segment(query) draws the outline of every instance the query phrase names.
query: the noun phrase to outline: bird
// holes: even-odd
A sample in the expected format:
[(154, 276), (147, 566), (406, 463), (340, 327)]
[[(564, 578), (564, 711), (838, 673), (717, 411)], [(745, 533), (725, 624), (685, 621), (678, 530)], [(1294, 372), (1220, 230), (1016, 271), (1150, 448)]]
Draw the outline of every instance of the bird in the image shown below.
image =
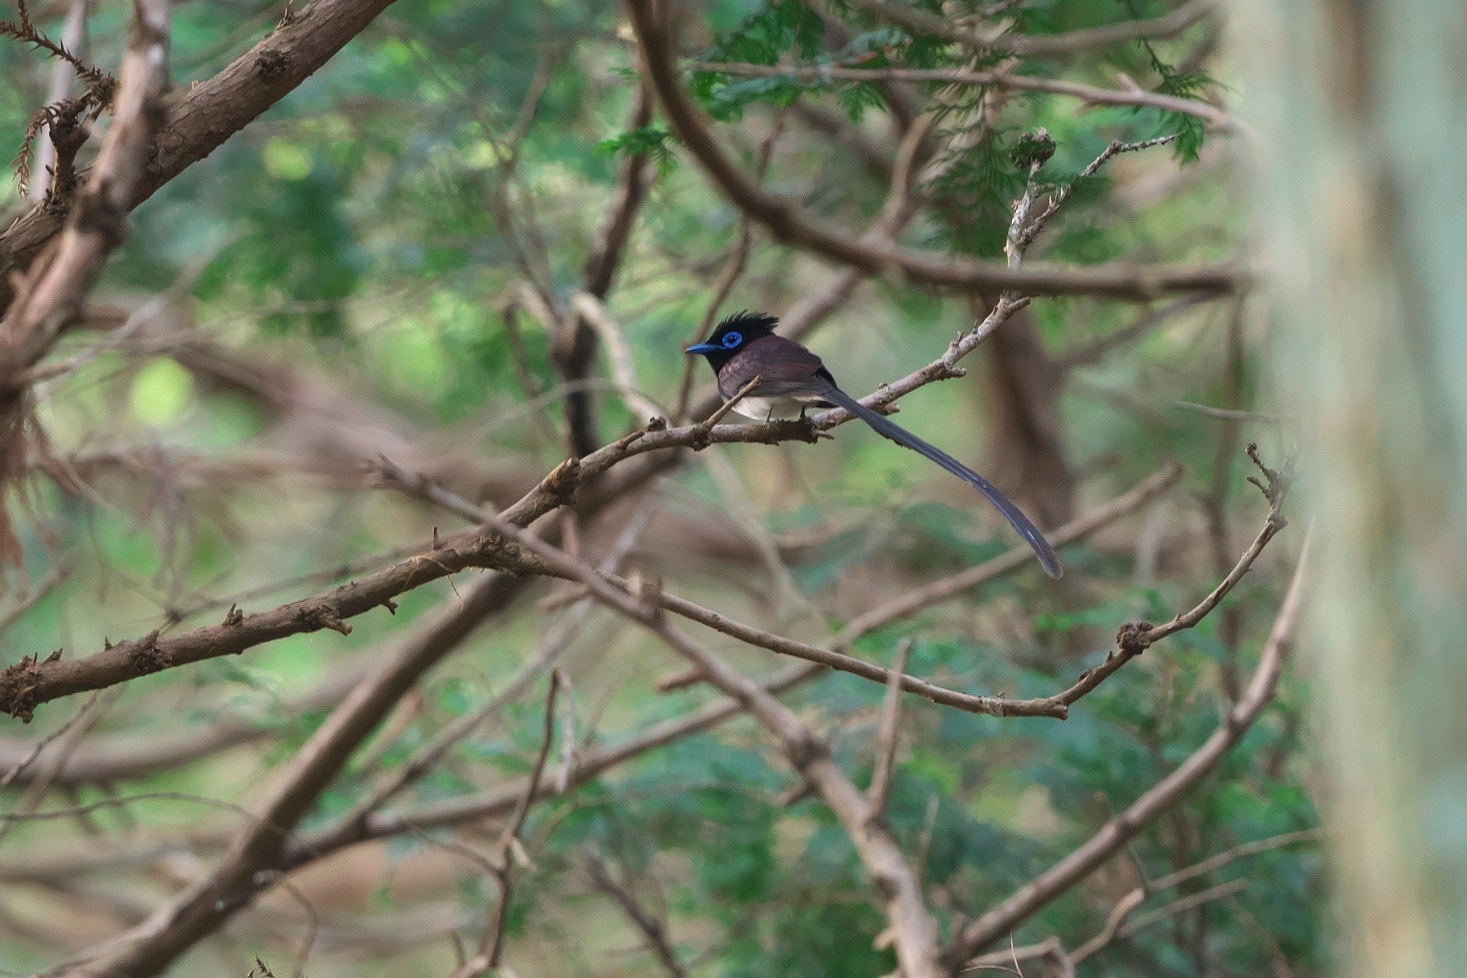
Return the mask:
[(1057, 580), (1064, 573), (1056, 552), (1035, 524), (993, 484), (949, 455), (856, 400), (840, 388), (820, 357), (796, 341), (775, 334), (778, 318), (761, 312), (742, 311), (720, 321), (706, 341), (686, 347), (686, 354), (704, 356), (716, 375), (719, 393), (727, 403), (757, 378), (759, 382), (732, 407), (735, 412), (762, 423), (777, 418), (802, 417), (809, 407), (841, 407), (881, 435), (921, 455), (981, 492), (1029, 545), (1046, 573)]

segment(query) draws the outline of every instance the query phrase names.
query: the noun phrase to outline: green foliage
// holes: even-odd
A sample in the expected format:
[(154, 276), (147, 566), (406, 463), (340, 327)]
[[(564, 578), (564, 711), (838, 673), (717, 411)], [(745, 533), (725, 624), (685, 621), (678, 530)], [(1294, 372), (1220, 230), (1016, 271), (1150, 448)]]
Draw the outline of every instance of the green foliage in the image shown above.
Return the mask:
[(597, 151), (606, 155), (629, 156), (646, 155), (658, 168), (661, 176), (666, 177), (675, 163), (671, 150), (672, 136), (667, 128), (653, 125), (630, 130), (604, 140), (597, 145)]
[(1014, 161), (1013, 142), (1021, 137), (1013, 130), (984, 127), (971, 146), (962, 151), (931, 188), (935, 196), (950, 203), (954, 218), (942, 234), (946, 244), (956, 252), (985, 256), (1001, 255), (1008, 231), (1008, 222), (1012, 203), (1023, 191), (1028, 179), (1027, 167), (1022, 168)]
[[(1180, 98), (1196, 99), (1201, 97), (1207, 88), (1216, 82), (1201, 71), (1182, 72), (1162, 60), (1151, 43), (1143, 38), (1138, 43), (1145, 54), (1150, 66), (1160, 78), (1158, 93)], [(1206, 123), (1196, 116), (1181, 112), (1138, 109), (1137, 113), (1145, 111), (1160, 115), (1160, 134), (1176, 133), (1177, 138), (1172, 148), (1178, 160), (1183, 163), (1195, 162), (1205, 139)], [(1135, 0), (1125, 0), (1128, 9), (1136, 16)]]

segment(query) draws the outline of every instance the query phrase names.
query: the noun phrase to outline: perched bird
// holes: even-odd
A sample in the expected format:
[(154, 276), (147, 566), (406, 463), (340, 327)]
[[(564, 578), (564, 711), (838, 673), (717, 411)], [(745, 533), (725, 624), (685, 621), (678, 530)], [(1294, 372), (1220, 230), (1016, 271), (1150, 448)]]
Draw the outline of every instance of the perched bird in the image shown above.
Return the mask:
[(757, 377), (760, 382), (732, 408), (739, 413), (762, 422), (777, 417), (802, 416), (809, 407), (841, 407), (882, 435), (924, 456), (981, 492), (1002, 514), (1031, 547), (1041, 565), (1051, 577), (1060, 578), (1063, 569), (1051, 545), (1027, 516), (991, 483), (950, 456), (892, 422), (841, 390), (820, 358), (799, 343), (773, 334), (779, 320), (771, 315), (745, 311), (720, 321), (707, 341), (687, 347), (686, 353), (705, 356), (716, 375), (722, 398), (730, 400)]

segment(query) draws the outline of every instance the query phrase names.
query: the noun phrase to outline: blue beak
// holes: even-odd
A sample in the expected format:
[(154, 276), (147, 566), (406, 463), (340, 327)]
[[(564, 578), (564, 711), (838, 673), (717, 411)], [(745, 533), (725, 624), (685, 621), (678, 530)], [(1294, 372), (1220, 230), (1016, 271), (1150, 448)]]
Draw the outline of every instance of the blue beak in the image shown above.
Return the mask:
[(711, 352), (720, 351), (724, 349), (721, 345), (709, 343), (699, 343), (686, 348), (685, 353), (690, 354), (705, 355)]

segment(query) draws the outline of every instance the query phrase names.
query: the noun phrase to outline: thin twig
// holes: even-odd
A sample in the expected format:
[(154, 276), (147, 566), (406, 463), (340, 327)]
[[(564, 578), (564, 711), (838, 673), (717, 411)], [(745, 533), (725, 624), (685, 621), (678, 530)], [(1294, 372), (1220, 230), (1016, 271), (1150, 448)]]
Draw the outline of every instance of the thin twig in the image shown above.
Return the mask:
[(1181, 400), (1177, 400), (1172, 403), (1177, 408), (1195, 412), (1213, 418), (1225, 421), (1235, 421), (1254, 422), (1266, 424), (1279, 424), (1283, 419), (1277, 415), (1234, 409), (1223, 409)]

